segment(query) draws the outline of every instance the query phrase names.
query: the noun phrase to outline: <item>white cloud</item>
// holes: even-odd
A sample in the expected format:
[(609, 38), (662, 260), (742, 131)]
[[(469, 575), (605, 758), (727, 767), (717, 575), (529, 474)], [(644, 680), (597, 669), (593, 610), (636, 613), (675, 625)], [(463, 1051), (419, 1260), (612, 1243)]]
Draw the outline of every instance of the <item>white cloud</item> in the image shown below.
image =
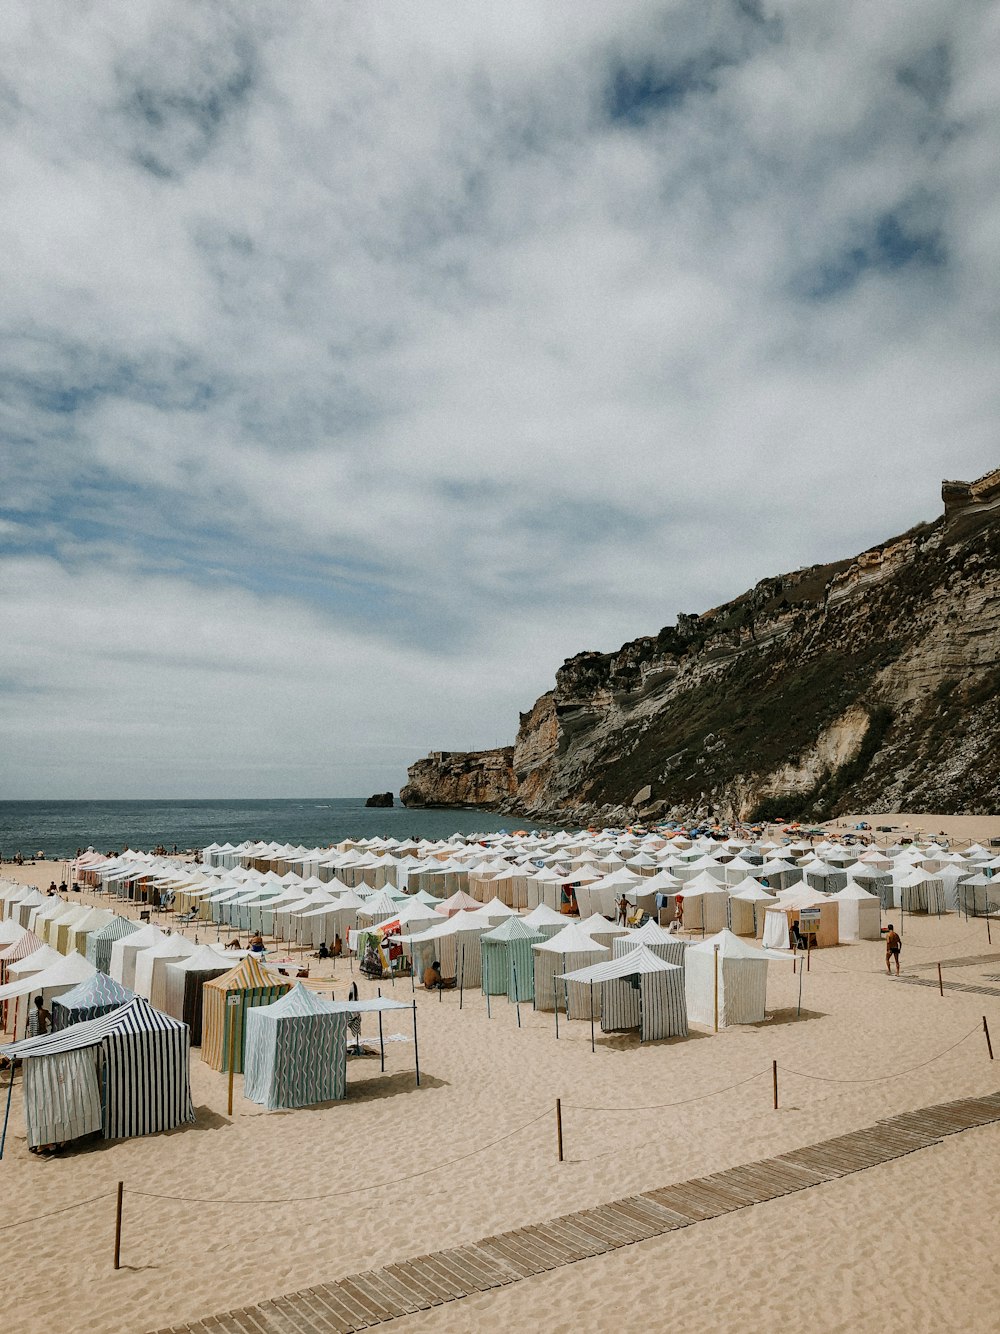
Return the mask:
[[(321, 748), (338, 792), (399, 784), (403, 762), (428, 748), (510, 740), (517, 717), (570, 652), (615, 644), (739, 592), (760, 576), (852, 552), (936, 512), (940, 477), (978, 474), (996, 461), (997, 21), (976, 2), (907, 6), (691, 3), (448, 5), (159, 4), (15, 5), (0, 65), (0, 123), (9, 180), (0, 227), (3, 351), (0, 409), (11, 464), (0, 506), (0, 542), (22, 553), (26, 525), (39, 552), (31, 621), (50, 630), (4, 652), (10, 685), (50, 682), (26, 712), (19, 693), (3, 715), (19, 747), (14, 784), (54, 793), (116, 787), (81, 758), (45, 769), (60, 727), (94, 728), (140, 784), (158, 763), (156, 791), (192, 791), (182, 703), (265, 791), (295, 792), (294, 754)], [(208, 667), (134, 645), (109, 658), (74, 627), (118, 608), (163, 650), (157, 627), (211, 652)], [(254, 672), (222, 665), (248, 647), (244, 621), (285, 607), (295, 625), (316, 624), (293, 669), (270, 637), (253, 641)], [(376, 734), (405, 751), (386, 760), (364, 751), (363, 784), (340, 746)], [(58, 646), (80, 642), (70, 674)], [(202, 792), (225, 773), (212, 760)]]

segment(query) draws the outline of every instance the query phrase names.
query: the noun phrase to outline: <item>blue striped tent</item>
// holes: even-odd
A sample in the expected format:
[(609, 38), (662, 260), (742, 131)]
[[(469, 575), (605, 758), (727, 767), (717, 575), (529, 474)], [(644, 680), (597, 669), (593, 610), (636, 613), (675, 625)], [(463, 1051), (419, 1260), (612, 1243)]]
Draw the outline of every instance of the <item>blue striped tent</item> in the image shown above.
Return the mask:
[(98, 972), (52, 1001), (52, 1027), (55, 1032), (76, 1023), (88, 1021), (99, 1017), (129, 1002), (134, 997), (134, 993), (103, 973)]
[(298, 1107), (344, 1098), (346, 1094), (346, 1041), (348, 1014), (332, 1002), (316, 996), (299, 983), (282, 998), (269, 1005), (255, 1007), (247, 1011), (244, 1059), (244, 1096), (270, 1109)]
[(0, 1054), (23, 1060), (25, 1119), (30, 1146), (63, 1143), (99, 1130), (107, 1140), (158, 1133), (194, 1120), (189, 1077), (189, 1035), (187, 1026), (157, 1012), (143, 998), (135, 997), (125, 1005), (102, 1016), (55, 1032), (0, 1048)]
[(139, 924), (117, 914), (107, 925), (88, 935), (85, 956), (101, 973), (110, 974), (111, 949), (115, 941), (138, 930)]

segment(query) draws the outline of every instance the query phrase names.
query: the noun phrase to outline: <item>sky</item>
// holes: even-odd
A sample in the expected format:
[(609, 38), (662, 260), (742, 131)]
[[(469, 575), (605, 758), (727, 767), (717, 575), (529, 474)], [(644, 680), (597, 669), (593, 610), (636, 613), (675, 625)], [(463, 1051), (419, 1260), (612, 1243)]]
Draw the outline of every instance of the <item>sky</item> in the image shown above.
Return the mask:
[(786, 0), (506, 0), (505, 4), (254, 0), (9, 0), (0, 58), (0, 798), (360, 795), (402, 786), (407, 765), (429, 751), (510, 744), (519, 719), (570, 655), (605, 650), (729, 599), (766, 576), (853, 554), (940, 512), (940, 480), (977, 477), (997, 464), (1000, 249), (1000, 8), (974, 0)]

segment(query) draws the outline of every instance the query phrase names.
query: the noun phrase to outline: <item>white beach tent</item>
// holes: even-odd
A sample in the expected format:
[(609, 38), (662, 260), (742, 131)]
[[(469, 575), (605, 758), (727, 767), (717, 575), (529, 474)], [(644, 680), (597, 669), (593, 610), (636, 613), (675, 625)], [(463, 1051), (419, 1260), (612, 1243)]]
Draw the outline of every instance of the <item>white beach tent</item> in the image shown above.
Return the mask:
[(719, 1027), (764, 1022), (766, 1007), (767, 972), (769, 961), (789, 962), (793, 956), (789, 953), (775, 953), (750, 944), (726, 929), (716, 935), (688, 948), (685, 957), (685, 984), (689, 1020), (712, 1027), (715, 1019), (715, 999), (717, 986)]
[(134, 975), (133, 991), (149, 1000), (157, 1009), (165, 1009), (166, 1000), (167, 962), (176, 962), (190, 956), (198, 947), (179, 934), (173, 934), (136, 955)]
[(682, 896), (683, 912), (683, 928), (687, 931), (715, 932), (726, 927), (728, 920), (729, 888), (708, 873), (703, 872), (684, 884), (676, 895)]
[(763, 934), (766, 908), (778, 904), (778, 898), (756, 880), (748, 877), (732, 890), (729, 902), (729, 929), (738, 936), (748, 936), (760, 938)]
[(108, 974), (122, 985), (134, 990), (135, 971), (136, 959), (139, 952), (156, 945), (166, 938), (166, 934), (159, 928), (153, 925), (146, 925), (136, 931), (113, 942), (111, 947)]
[(617, 957), (640, 945), (650, 950), (660, 958), (683, 967), (686, 948), (686, 943), (677, 935), (662, 927), (652, 920), (648, 920), (641, 927), (628, 930), (626, 934), (618, 936), (611, 944), (613, 957)]
[(903, 911), (911, 913), (919, 912), (940, 915), (947, 911), (945, 883), (943, 879), (924, 870), (915, 868), (895, 883), (899, 894), (899, 903)]
[[(0, 988), (0, 1002), (15, 1000), (15, 1017), (13, 1027), (8, 1017), (8, 1030), (17, 1038), (25, 1035), (29, 1013), (34, 996), (42, 995), (45, 1008), (50, 1007), (52, 999), (70, 990), (80, 982), (94, 975), (95, 967), (76, 952), (68, 956), (56, 955), (55, 961), (39, 971), (32, 971), (28, 976), (17, 976)], [(12, 964), (8, 971), (8, 978), (17, 966)], [(27, 963), (32, 956), (22, 962)]]
[(852, 880), (845, 887), (831, 896), (839, 902), (839, 937), (840, 941), (875, 940), (881, 937), (881, 903), (878, 896), (869, 892)]
[(550, 1011), (560, 1006), (565, 1009), (569, 1018), (589, 1018), (591, 998), (587, 987), (565, 982), (560, 986), (555, 985), (555, 978), (571, 969), (591, 966), (610, 954), (609, 949), (599, 944), (577, 924), (569, 924), (549, 939), (533, 946), (534, 962), (534, 1003), (537, 1010)]
[(546, 938), (550, 938), (563, 929), (567, 924), (567, 918), (547, 903), (540, 903), (521, 919), (525, 924)]
[[(659, 957), (644, 945), (637, 944), (617, 957), (556, 976), (567, 988), (576, 987), (590, 992), (589, 1017), (594, 1018), (600, 1013), (602, 1031), (620, 1031), (639, 1028), (641, 1042), (688, 1035), (688, 1027), (683, 968)], [(600, 990), (599, 1001), (595, 993), (597, 986)]]

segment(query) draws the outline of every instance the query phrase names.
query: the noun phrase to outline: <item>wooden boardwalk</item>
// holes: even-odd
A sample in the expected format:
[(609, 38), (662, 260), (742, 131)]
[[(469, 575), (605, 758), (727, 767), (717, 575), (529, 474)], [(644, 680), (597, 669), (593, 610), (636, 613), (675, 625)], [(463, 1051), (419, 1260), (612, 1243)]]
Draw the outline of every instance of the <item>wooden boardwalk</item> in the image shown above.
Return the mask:
[(468, 1244), (390, 1264), (255, 1305), (164, 1330), (157, 1334), (349, 1334), (421, 1310), (512, 1283), (528, 1277), (873, 1167), (935, 1144), (945, 1136), (1000, 1120), (1000, 1093), (920, 1109), (880, 1121), (875, 1125), (769, 1158), (575, 1212)]
[[(1000, 988), (973, 983), (966, 983), (943, 980), (940, 986), (945, 990), (967, 993), (971, 993), (995, 997), (1000, 996)], [(901, 975), (896, 981), (912, 985), (931, 987), (937, 990), (939, 986), (938, 980), (934, 978), (923, 978)]]

